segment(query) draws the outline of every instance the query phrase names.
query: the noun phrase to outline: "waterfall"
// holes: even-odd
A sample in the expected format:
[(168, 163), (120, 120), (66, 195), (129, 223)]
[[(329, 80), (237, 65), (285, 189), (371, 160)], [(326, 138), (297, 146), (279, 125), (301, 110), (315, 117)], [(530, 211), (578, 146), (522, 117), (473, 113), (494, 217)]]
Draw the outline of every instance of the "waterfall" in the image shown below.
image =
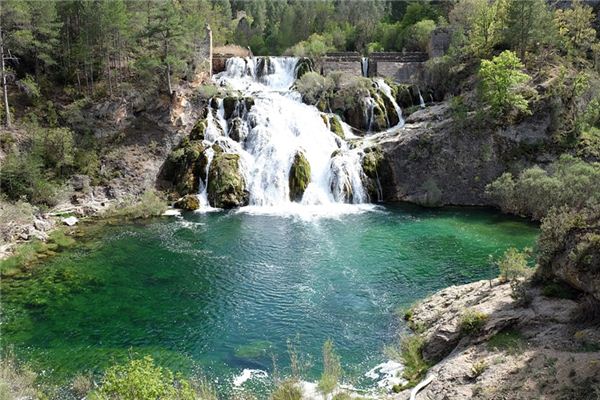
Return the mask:
[(368, 57), (362, 57), (361, 60), (361, 66), (362, 76), (364, 77), (368, 77), (369, 61)]
[[(301, 152), (310, 165), (310, 180), (299, 203), (303, 205), (322, 205), (344, 203), (357, 204), (367, 202), (369, 197), (363, 186), (364, 174), (361, 164), (362, 152), (358, 149), (351, 149), (346, 142), (330, 130), (327, 117), (336, 118), (319, 112), (315, 107), (302, 103), (300, 94), (290, 89), (295, 81), (294, 73), (298, 59), (291, 57), (257, 57), (253, 58), (231, 58), (227, 60), (225, 71), (212, 77), (217, 84), (228, 89), (237, 100), (233, 112), (226, 111), (223, 99), (211, 99), (203, 143), (207, 149), (218, 143), (225, 153), (238, 154), (240, 171), (245, 182), (250, 206), (279, 207), (292, 204), (290, 197), (289, 174), (296, 155)], [(208, 158), (205, 182), (200, 185), (200, 196), (203, 202), (207, 200), (208, 176), (214, 154), (212, 149)], [(246, 107), (244, 99), (252, 96), (253, 102), (252, 107)], [(351, 133), (349, 127), (342, 122), (343, 132)]]
[(419, 99), (420, 103), (420, 107), (423, 108), (427, 107), (426, 106), (426, 105), (423, 98), (419, 88), (417, 88), (418, 92)]
[(381, 78), (375, 78), (374, 80), (377, 85), (378, 89), (386, 96), (393, 106), (397, 114), (399, 122), (398, 121), (398, 126), (404, 126), (404, 121), (401, 108), (397, 103), (396, 99), (393, 95), (391, 87)]

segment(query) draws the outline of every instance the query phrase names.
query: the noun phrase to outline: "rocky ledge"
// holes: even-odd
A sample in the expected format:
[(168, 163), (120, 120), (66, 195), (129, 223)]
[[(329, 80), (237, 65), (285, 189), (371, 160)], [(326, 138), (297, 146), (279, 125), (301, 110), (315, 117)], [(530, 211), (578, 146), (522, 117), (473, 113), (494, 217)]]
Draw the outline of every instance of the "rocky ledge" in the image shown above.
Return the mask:
[[(527, 289), (527, 306), (514, 299), (510, 283), (501, 283), (498, 279), (447, 288), (424, 300), (407, 314), (410, 326), (423, 338), (422, 353), (424, 360), (432, 366), (423, 379), (434, 378), (415, 397), (420, 400), (466, 399), (597, 399), (600, 392), (600, 332), (596, 321), (589, 321), (590, 307), (585, 298), (573, 299), (546, 297), (542, 288), (531, 287)], [(395, 399), (409, 399), (412, 390), (408, 389), (396, 395)]]

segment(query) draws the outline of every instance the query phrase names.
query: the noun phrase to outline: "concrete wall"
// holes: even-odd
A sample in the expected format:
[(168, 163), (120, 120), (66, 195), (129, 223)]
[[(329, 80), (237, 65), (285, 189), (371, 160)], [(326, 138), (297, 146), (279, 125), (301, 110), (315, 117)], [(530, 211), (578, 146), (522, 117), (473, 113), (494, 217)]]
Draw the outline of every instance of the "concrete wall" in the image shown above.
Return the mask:
[(373, 75), (374, 76), (389, 78), (398, 83), (418, 83), (422, 76), (424, 68), (424, 62), (403, 62), (383, 61), (379, 61), (372, 67)]

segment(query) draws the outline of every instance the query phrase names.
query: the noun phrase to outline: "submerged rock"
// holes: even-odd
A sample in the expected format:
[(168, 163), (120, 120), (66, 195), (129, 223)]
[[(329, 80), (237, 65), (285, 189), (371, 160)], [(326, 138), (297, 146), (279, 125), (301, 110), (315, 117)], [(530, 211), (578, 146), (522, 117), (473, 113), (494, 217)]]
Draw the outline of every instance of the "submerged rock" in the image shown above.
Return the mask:
[(300, 201), (307, 187), (310, 182), (311, 170), (310, 164), (303, 153), (297, 152), (294, 157), (292, 165), (289, 172), (289, 178), (290, 200), (293, 201)]
[(212, 162), (209, 174), (208, 191), (208, 198), (211, 205), (220, 208), (229, 208), (240, 207), (248, 204), (248, 194), (245, 181), (240, 172), (239, 163), (239, 155), (220, 152), (216, 152)]
[(186, 195), (177, 201), (174, 205), (177, 208), (184, 210), (191, 211), (196, 210), (200, 208), (200, 203), (197, 195)]

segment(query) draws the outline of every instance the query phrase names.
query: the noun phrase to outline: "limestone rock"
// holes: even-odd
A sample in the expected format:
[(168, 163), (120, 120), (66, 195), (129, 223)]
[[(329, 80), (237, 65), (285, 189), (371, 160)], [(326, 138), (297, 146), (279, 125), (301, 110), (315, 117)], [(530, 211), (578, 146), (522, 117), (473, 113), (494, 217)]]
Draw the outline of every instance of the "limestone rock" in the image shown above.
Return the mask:
[(214, 158), (211, 164), (208, 183), (208, 198), (212, 206), (220, 208), (231, 208), (243, 206), (248, 204), (248, 194), (245, 181), (241, 174), (239, 166), (239, 155), (220, 152), (215, 152)]
[(295, 201), (300, 201), (310, 181), (311, 175), (311, 169), (310, 164), (302, 152), (296, 152), (292, 165), (289, 172), (289, 178), (290, 200)]
[(174, 205), (175, 207), (183, 210), (192, 211), (196, 210), (200, 208), (200, 203), (197, 195), (187, 195), (177, 201)]

